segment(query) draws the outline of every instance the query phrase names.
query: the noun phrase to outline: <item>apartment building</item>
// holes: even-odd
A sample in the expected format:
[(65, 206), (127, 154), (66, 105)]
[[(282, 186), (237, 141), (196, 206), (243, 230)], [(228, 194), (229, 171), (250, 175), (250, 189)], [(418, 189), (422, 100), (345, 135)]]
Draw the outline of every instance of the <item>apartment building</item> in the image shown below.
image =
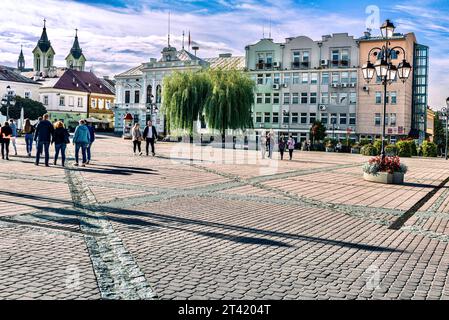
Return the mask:
[[(387, 139), (393, 143), (400, 139), (408, 137), (424, 140), (427, 129), (428, 68), (428, 47), (418, 44), (414, 33), (402, 34), (396, 33), (390, 41), (390, 48), (400, 46), (405, 50), (406, 60), (412, 62), (413, 73), (405, 83), (397, 78), (387, 89), (387, 109), (385, 118)], [(379, 77), (368, 84), (364, 82), (362, 74), (360, 69), (359, 74), (360, 81), (358, 89), (357, 120), (357, 132), (360, 138), (379, 139), (382, 133), (382, 118), (384, 102), (384, 88)], [(368, 32), (359, 41), (359, 58), (362, 64), (367, 61), (370, 50), (377, 47), (382, 47), (386, 42), (380, 37), (371, 36)], [(399, 54), (394, 53), (393, 64), (398, 65), (404, 58), (401, 49)]]
[(327, 128), (329, 134), (339, 139), (346, 139), (348, 133), (351, 139), (356, 140), (356, 132), (357, 120), (356, 114), (357, 106), (359, 55), (357, 41), (346, 33), (324, 35), (320, 41), (315, 41), (305, 36), (288, 38), (282, 43), (277, 43), (270, 39), (262, 39), (257, 43), (246, 47), (246, 68), (256, 84), (254, 116), (256, 135), (260, 135), (263, 131), (272, 130), (281, 134), (292, 134), (297, 141), (310, 140), (309, 132), (312, 124), (317, 120), (322, 122)]

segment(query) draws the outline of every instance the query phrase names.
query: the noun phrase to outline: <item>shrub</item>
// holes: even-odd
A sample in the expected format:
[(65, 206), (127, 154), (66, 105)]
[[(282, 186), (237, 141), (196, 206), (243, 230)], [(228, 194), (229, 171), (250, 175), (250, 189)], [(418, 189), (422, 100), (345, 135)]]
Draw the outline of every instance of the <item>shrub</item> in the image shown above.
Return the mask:
[(422, 153), (423, 157), (437, 157), (437, 146), (435, 143), (427, 141), (424, 141), (422, 145)]
[(370, 144), (363, 146), (361, 149), (361, 154), (367, 156), (374, 156), (378, 155), (378, 150), (371, 144)]
[[(398, 149), (398, 156), (403, 157), (412, 157), (412, 151), (410, 143), (406, 140), (402, 140), (404, 141), (399, 141), (396, 145)], [(416, 150), (416, 147), (415, 148)]]
[(362, 147), (366, 145), (371, 144), (370, 140), (368, 139), (361, 139), (359, 142), (359, 146)]
[(387, 157), (388, 156), (397, 156), (399, 151), (398, 147), (395, 145), (387, 145), (385, 149)]
[(311, 146), (311, 151), (316, 151), (323, 152), (325, 151), (325, 147), (324, 144), (320, 143), (316, 143)]
[[(378, 139), (374, 141), (373, 146), (378, 150), (378, 154), (376, 155), (379, 155), (382, 151), (382, 140)], [(385, 143), (387, 143), (386, 141)]]
[(329, 138), (325, 138), (327, 139), (324, 139), (323, 144), (326, 146), (324, 147), (332, 148), (336, 146), (338, 142), (336, 139)]

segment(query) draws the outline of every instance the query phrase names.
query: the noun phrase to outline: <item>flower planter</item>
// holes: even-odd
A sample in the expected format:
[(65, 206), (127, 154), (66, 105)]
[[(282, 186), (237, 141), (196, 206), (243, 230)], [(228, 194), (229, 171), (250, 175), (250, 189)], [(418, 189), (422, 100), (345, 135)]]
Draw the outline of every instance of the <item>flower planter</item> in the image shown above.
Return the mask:
[(351, 148), (351, 154), (360, 154), (360, 150), (362, 149), (358, 148)]
[(399, 172), (396, 172), (392, 174), (390, 173), (384, 172), (380, 172), (376, 175), (368, 174), (369, 173), (364, 173), (364, 180), (376, 183), (387, 184), (403, 184), (404, 182), (404, 174)]
[(326, 152), (335, 152), (335, 149), (331, 147), (326, 147)]

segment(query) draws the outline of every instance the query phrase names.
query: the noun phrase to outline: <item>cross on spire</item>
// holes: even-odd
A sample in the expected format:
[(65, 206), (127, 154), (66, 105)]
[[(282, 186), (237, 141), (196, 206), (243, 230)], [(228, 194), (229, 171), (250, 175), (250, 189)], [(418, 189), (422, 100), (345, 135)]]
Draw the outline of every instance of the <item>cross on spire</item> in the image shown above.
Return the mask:
[(78, 31), (78, 28), (75, 29), (76, 33), (76, 38), (78, 35), (77, 36)]
[(44, 20), (44, 28), (46, 28), (46, 19), (44, 18), (43, 22)]

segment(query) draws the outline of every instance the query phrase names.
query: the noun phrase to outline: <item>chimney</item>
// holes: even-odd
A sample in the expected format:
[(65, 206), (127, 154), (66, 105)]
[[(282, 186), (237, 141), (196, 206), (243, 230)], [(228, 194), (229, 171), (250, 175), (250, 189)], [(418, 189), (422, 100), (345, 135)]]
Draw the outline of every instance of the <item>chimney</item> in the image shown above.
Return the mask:
[(222, 53), (224, 54), (219, 54), (219, 58), (230, 58), (232, 57), (232, 53)]

